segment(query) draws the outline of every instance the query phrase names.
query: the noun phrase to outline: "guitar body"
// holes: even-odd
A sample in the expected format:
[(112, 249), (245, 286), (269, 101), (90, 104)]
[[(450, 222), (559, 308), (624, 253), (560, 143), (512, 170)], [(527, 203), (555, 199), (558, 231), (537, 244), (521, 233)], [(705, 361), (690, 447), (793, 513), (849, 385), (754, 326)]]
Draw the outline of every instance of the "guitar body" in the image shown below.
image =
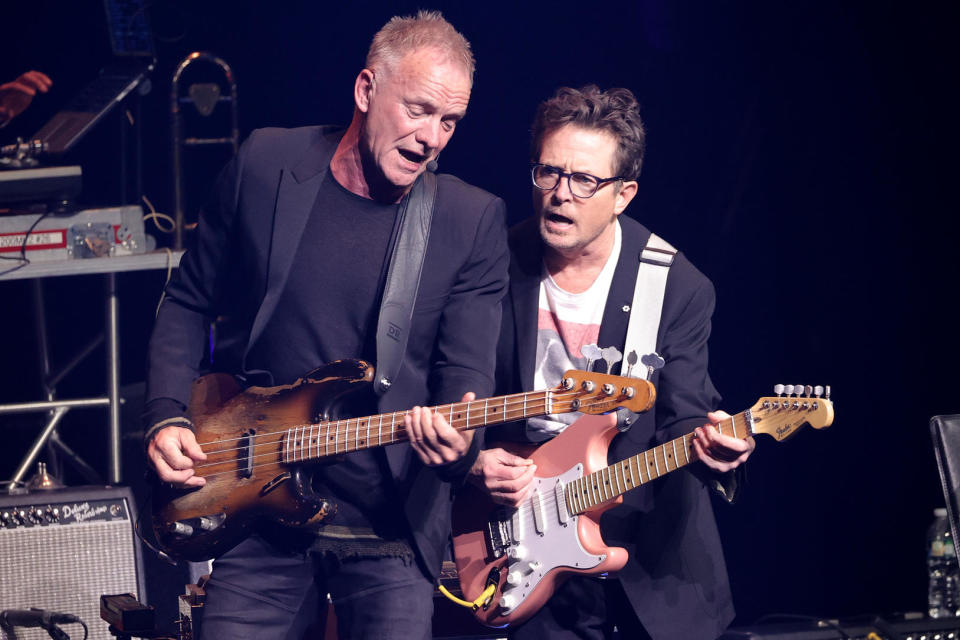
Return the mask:
[(340, 360), (317, 369), (289, 386), (240, 388), (233, 377), (226, 374), (211, 374), (197, 379), (192, 390), (189, 413), (195, 425), (197, 441), (208, 455), (208, 460), (197, 465), (197, 473), (207, 479), (201, 488), (183, 489), (164, 483), (156, 487), (153, 499), (153, 528), (159, 543), (173, 558), (199, 561), (220, 555), (234, 546), (250, 533), (259, 518), (268, 518), (293, 527), (312, 527), (318, 525), (337, 508), (314, 492), (311, 486), (311, 474), (303, 466), (284, 463), (285, 432), (276, 426), (308, 425), (318, 419), (335, 419), (368, 396), (374, 367), (360, 360)]
[[(622, 497), (610, 500), (583, 514), (564, 518), (566, 508), (558, 505), (558, 486), (567, 486), (573, 480), (606, 467), (609, 444), (617, 433), (616, 415), (582, 416), (561, 435), (537, 447), (512, 444), (495, 445), (532, 459), (537, 466), (534, 494), (517, 510), (493, 503), (484, 491), (468, 484), (458, 496), (453, 510), (453, 540), (455, 560), (465, 598), (472, 601), (481, 595), (490, 581), (496, 579), (497, 589), (488, 605), (473, 612), (480, 622), (493, 628), (522, 622), (534, 614), (550, 597), (564, 580), (574, 575), (596, 575), (617, 571), (625, 565), (628, 555), (624, 548), (606, 546), (600, 532), (599, 519), (604, 512), (622, 501)], [(514, 584), (507, 582), (510, 572), (521, 579)], [(539, 517), (532, 512), (540, 508)]]

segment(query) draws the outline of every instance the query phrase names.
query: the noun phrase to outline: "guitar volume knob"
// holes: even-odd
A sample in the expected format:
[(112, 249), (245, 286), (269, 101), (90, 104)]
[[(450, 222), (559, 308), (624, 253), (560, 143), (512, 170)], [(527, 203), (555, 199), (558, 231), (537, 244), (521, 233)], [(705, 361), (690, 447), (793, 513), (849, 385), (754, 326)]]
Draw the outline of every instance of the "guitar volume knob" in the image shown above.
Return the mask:
[(527, 552), (526, 548), (522, 545), (517, 545), (510, 548), (507, 553), (508, 557), (513, 560), (523, 560), (527, 557)]

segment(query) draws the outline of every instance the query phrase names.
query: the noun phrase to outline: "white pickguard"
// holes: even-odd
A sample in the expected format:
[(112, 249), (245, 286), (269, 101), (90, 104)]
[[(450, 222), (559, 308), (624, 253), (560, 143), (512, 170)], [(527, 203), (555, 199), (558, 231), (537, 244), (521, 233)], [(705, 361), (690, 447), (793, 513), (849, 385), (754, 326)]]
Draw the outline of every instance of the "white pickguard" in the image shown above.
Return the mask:
[(594, 568), (606, 559), (606, 554), (596, 555), (588, 553), (583, 547), (578, 536), (577, 525), (579, 516), (570, 517), (563, 502), (562, 489), (583, 475), (583, 465), (579, 464), (560, 475), (546, 478), (535, 478), (533, 493), (508, 519), (511, 540), (506, 550), (508, 558), (507, 562), (508, 580), (504, 585), (500, 605), (504, 613), (514, 610), (535, 590), (548, 572), (558, 567), (585, 569)]

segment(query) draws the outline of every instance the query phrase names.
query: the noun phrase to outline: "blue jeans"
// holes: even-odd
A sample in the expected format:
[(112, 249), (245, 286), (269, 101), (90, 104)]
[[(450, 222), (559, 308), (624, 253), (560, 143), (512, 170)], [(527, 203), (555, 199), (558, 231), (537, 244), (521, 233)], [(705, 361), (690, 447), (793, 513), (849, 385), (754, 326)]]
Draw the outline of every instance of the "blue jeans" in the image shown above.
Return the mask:
[(341, 561), (331, 557), (314, 553), (285, 551), (257, 536), (252, 536), (214, 562), (211, 578), (206, 587), (207, 598), (200, 627), (201, 640), (245, 640), (264, 639), (302, 640), (316, 622), (325, 618), (327, 606), (326, 595), (330, 594), (337, 620), (338, 640), (367, 639), (399, 639), (430, 640), (434, 586), (415, 563), (398, 558), (382, 558)]

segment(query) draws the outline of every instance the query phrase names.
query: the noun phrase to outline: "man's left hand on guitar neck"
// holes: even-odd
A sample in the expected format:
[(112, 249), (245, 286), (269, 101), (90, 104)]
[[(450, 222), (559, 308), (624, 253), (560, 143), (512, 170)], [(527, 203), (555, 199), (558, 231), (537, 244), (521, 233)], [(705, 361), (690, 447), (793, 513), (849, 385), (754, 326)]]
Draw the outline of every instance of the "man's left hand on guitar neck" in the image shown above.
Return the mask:
[(756, 446), (753, 436), (748, 436), (745, 440), (721, 434), (714, 425), (731, 417), (725, 411), (716, 411), (706, 414), (711, 423), (695, 429), (695, 438), (692, 442), (697, 458), (713, 471), (723, 473), (733, 470), (746, 461)]
[[(473, 438), (473, 431), (459, 431), (452, 427), (443, 415), (430, 412), (429, 408), (416, 406), (403, 417), (411, 446), (426, 466), (439, 466), (457, 461), (465, 455), (469, 449)], [(472, 402), (475, 398), (474, 392), (468, 392), (463, 397), (462, 402)]]

